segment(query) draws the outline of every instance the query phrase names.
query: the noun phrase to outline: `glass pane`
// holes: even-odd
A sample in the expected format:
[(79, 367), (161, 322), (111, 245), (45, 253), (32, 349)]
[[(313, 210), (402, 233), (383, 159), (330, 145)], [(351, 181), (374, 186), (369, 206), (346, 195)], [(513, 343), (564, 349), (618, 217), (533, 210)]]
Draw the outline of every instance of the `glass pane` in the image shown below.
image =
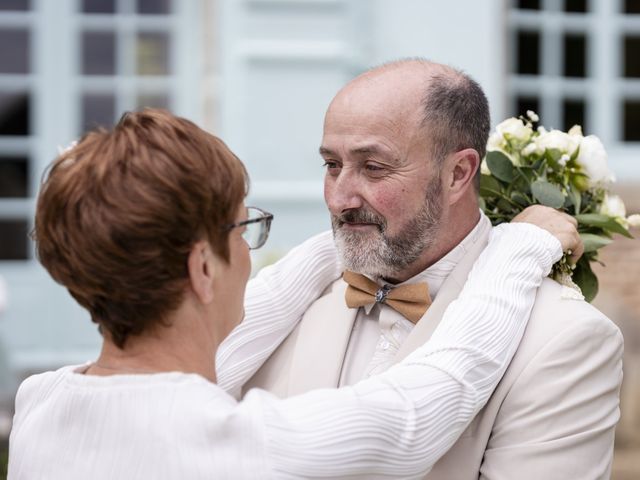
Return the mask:
[(0, 260), (22, 260), (28, 258), (28, 226), (27, 221), (21, 220), (0, 220)]
[(517, 73), (522, 74), (531, 74), (535, 75), (539, 74), (539, 52), (540, 36), (539, 32), (529, 32), (521, 31), (517, 33)]
[(539, 99), (532, 97), (518, 97), (515, 102), (515, 109), (514, 116), (526, 116), (526, 112), (529, 110), (536, 112), (542, 119), (542, 116), (539, 107)]
[(585, 13), (588, 11), (587, 6), (587, 0), (565, 0), (565, 12)]
[(82, 6), (82, 11), (85, 13), (102, 13), (111, 14), (115, 13), (116, 6), (115, 5), (116, 0), (84, 0)]
[(137, 49), (137, 73), (141, 75), (165, 75), (169, 73), (169, 35), (166, 33), (151, 33), (145, 32), (138, 34)]
[(169, 99), (167, 95), (161, 94), (140, 94), (137, 99), (137, 109), (141, 109), (145, 107), (169, 109)]
[(5, 198), (23, 198), (28, 196), (28, 161), (26, 157), (0, 157), (0, 197)]
[(587, 131), (587, 127), (585, 124), (585, 101), (572, 99), (563, 101), (563, 119), (564, 129), (566, 130), (570, 129), (574, 125), (581, 125), (583, 129), (583, 133)]
[(629, 36), (624, 38), (624, 77), (640, 77), (640, 36)]
[(138, 0), (137, 7), (137, 12), (141, 14), (170, 14), (170, 0)]
[(624, 13), (633, 14), (640, 14), (640, 0), (625, 0), (624, 7)]
[(569, 77), (586, 77), (586, 37), (583, 35), (565, 35), (564, 40), (564, 76)]
[(115, 36), (114, 32), (84, 32), (82, 36), (82, 73), (89, 75), (114, 75), (116, 70), (115, 63)]
[(0, 92), (0, 135), (30, 135), (30, 118), (29, 95), (21, 92)]
[(628, 100), (624, 102), (623, 110), (624, 120), (624, 132), (623, 141), (640, 141), (640, 100)]
[(115, 121), (115, 97), (111, 94), (85, 94), (82, 100), (82, 123), (81, 128), (83, 132), (94, 129), (100, 126), (111, 128)]
[(0, 29), (0, 45), (3, 45), (0, 49), (0, 73), (9, 73), (20, 74), (29, 73), (30, 69), (29, 64), (30, 57), (29, 52), (30, 48), (30, 35), (28, 30), (24, 29)]
[(0, 11), (26, 11), (30, 9), (30, 0), (0, 0)]
[(536, 10), (540, 10), (540, 1), (538, 0), (518, 0), (517, 3), (517, 8), (522, 9)]

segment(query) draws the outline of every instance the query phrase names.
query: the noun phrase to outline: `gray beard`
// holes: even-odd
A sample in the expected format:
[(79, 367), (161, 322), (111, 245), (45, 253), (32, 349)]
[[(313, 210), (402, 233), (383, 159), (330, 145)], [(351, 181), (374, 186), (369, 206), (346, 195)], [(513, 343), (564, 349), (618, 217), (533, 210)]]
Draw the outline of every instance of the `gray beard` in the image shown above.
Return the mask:
[[(332, 225), (335, 243), (342, 261), (346, 269), (375, 278), (395, 278), (419, 258), (423, 253), (433, 245), (441, 225), (441, 191), (439, 179), (435, 179), (428, 189), (423, 208), (403, 227), (398, 235), (392, 237), (386, 234), (387, 222), (384, 217), (365, 208), (347, 211), (338, 216), (332, 215)], [(345, 222), (370, 223), (377, 225), (377, 231), (360, 232), (356, 231), (345, 231), (342, 227)]]

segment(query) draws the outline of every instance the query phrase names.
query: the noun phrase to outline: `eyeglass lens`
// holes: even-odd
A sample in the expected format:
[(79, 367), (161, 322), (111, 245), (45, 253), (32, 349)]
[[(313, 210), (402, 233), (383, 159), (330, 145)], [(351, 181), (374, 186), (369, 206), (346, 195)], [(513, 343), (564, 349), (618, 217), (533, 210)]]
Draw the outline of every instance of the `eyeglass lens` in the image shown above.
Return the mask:
[(246, 224), (246, 228), (242, 235), (244, 239), (251, 249), (256, 249), (261, 247), (266, 241), (269, 233), (270, 223), (269, 219), (265, 218), (265, 214), (261, 211), (252, 207), (248, 207), (247, 210), (248, 216), (248, 220), (261, 219), (263, 220)]

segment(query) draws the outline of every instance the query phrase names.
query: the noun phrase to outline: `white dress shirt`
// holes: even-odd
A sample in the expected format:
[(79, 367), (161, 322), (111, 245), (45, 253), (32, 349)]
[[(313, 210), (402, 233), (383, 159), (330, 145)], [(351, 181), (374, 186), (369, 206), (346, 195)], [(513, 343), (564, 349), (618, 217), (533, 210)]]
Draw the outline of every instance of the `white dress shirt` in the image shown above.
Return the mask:
[[(199, 375), (176, 372), (153, 374), (94, 376), (82, 374), (86, 367), (73, 366), (31, 377), (22, 383), (16, 398), (16, 412), (10, 440), (9, 479), (152, 479), (346, 478), (415, 478), (423, 475), (454, 442), (489, 397), (509, 363), (522, 336), (539, 284), (561, 254), (559, 241), (546, 232), (526, 223), (494, 228), (489, 245), (476, 264), (459, 298), (450, 304), (430, 341), (386, 372), (347, 388), (319, 390), (282, 400), (255, 388), (240, 402)], [(316, 257), (331, 257), (332, 239), (327, 234), (314, 238), (265, 273), (277, 281), (272, 285), (263, 277), (250, 286), (246, 322), (252, 329), (240, 328), (221, 356), (218, 372), (231, 388), (262, 363), (266, 351), (273, 350), (313, 300), (297, 289), (320, 288), (319, 276), (310, 271), (311, 281), (295, 272), (313, 267)], [(323, 271), (329, 277), (335, 274), (335, 264)], [(266, 313), (262, 318), (251, 317), (257, 310)], [(227, 362), (234, 357), (243, 367)], [(283, 311), (291, 315), (285, 319), (279, 316)]]
[[(360, 308), (357, 314), (346, 352), (340, 379), (339, 386), (352, 385), (363, 379), (387, 370), (394, 362), (399, 349), (414, 328), (414, 324), (388, 305), (376, 303)], [(491, 229), (491, 224), (488, 218), (481, 212), (479, 221), (464, 239), (443, 257), (425, 270), (396, 286), (423, 282), (427, 283), (432, 300), (435, 298), (442, 284), (469, 248), (474, 243)], [(376, 279), (372, 279), (382, 285), (386, 282)]]

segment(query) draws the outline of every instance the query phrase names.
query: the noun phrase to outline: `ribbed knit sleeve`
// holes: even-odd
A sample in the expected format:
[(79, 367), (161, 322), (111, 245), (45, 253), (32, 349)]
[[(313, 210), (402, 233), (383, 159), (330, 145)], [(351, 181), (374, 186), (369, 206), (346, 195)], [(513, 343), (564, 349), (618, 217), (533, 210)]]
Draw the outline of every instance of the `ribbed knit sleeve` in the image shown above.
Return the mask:
[(219, 386), (235, 397), (239, 397), (241, 387), (259, 368), (293, 329), (309, 306), (315, 301), (328, 286), (342, 274), (331, 232), (326, 231), (311, 238), (292, 250), (278, 262), (261, 270), (248, 284), (245, 296), (245, 316), (241, 324), (233, 330), (220, 346), (216, 358), (217, 382)]
[(264, 427), (264, 452), (273, 478), (341, 478), (351, 475), (364, 478), (411, 478), (423, 476), (456, 440), (487, 400), (507, 367), (520, 341), (533, 305), (536, 290), (562, 252), (558, 240), (545, 231), (529, 224), (507, 224), (493, 229), (489, 245), (476, 263), (459, 298), (450, 304), (431, 340), (387, 372), (347, 388), (318, 390), (284, 400), (259, 390), (249, 391), (239, 409), (251, 418), (256, 428)]

